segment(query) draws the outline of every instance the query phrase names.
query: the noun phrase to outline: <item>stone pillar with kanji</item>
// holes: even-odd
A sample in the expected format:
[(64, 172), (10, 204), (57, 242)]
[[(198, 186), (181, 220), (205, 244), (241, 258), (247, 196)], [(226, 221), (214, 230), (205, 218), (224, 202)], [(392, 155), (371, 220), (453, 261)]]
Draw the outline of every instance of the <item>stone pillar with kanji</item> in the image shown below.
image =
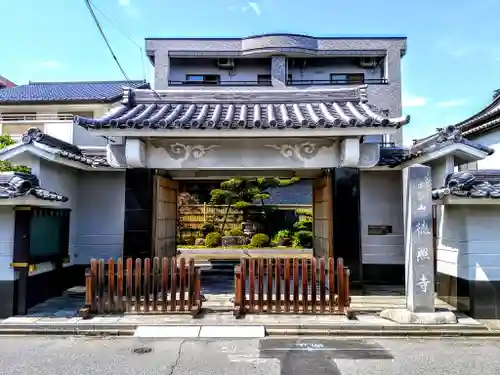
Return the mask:
[(431, 168), (423, 165), (414, 165), (403, 169), (403, 201), (405, 240), (405, 275), (406, 307), (411, 312), (435, 312), (435, 285), (432, 222), (432, 189)]
[(432, 188), (431, 167), (416, 164), (403, 169), (402, 174), (404, 237), (405, 271), (405, 287), (406, 309), (388, 309), (381, 312), (381, 317), (405, 324), (435, 324), (458, 323), (455, 314), (451, 311), (435, 311), (435, 281), (434, 258), (432, 224)]

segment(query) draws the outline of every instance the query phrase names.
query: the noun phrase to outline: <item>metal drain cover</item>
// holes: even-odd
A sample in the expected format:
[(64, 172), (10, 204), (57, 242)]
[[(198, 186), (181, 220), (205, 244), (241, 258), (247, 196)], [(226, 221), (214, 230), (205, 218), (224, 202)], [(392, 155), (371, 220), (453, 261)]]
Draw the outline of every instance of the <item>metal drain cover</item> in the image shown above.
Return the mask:
[(132, 349), (132, 352), (136, 354), (146, 354), (152, 352), (152, 348), (148, 347), (138, 347), (140, 348), (136, 348)]

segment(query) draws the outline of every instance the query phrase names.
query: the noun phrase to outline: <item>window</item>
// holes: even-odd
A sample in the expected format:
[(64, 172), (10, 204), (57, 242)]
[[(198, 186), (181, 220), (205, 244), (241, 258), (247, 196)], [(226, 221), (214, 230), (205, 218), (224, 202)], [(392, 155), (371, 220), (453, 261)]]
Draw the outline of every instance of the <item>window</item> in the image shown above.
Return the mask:
[(259, 85), (271, 85), (271, 75), (266, 74), (264, 75), (259, 75), (257, 76), (257, 80)]
[(347, 73), (333, 73), (331, 74), (330, 75), (330, 83), (335, 84), (363, 84), (364, 82), (364, 74), (362, 73), (353, 73), (355, 74)]
[(220, 75), (186, 75), (186, 79), (185, 84), (220, 84)]

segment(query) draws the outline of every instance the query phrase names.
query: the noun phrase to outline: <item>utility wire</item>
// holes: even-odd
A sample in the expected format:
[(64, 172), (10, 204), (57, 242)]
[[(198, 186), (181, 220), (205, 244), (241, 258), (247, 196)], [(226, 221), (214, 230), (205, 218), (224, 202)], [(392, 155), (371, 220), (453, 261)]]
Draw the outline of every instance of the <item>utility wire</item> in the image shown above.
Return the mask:
[(147, 76), (146, 67), (144, 59), (144, 49), (135, 41), (115, 22), (103, 11), (98, 7), (90, 0), (89, 1), (89, 2), (94, 9), (98, 12), (112, 24), (121, 34), (131, 42), (139, 49), (141, 58), (141, 62), (143, 71), (143, 78), (145, 82), (147, 80)]
[(112, 56), (119, 68), (128, 83), (132, 83), (131, 82), (117, 58), (106, 37), (98, 20), (94, 12), (91, 3), (90, 5), (90, 0), (84, 0), (85, 3), (96, 25)]

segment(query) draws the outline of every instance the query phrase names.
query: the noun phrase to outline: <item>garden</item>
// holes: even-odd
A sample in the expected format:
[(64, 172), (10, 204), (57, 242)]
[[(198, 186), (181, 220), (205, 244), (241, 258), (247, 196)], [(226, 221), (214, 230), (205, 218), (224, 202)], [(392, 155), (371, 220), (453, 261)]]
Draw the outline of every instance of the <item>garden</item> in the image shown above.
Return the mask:
[(313, 241), (312, 222), (312, 207), (293, 207), (293, 205), (265, 204), (270, 197), (269, 190), (290, 186), (299, 182), (299, 178), (285, 179), (274, 178), (231, 178), (210, 189), (208, 201), (201, 203), (197, 195), (184, 192), (179, 195), (178, 248), (206, 249), (297, 249), (312, 248)]

